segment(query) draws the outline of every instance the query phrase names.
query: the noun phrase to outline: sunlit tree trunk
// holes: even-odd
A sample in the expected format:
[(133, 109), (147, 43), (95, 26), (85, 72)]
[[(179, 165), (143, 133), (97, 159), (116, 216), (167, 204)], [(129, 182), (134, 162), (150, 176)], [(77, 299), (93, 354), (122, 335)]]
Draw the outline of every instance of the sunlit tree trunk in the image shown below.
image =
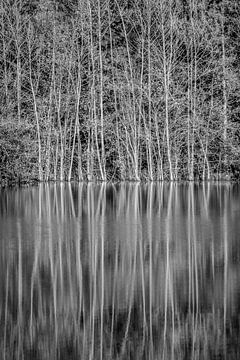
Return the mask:
[(5, 94), (6, 103), (8, 103), (9, 89), (8, 90), (9, 85), (7, 63), (7, 49), (9, 45), (10, 39), (7, 42), (7, 31), (4, 18), (5, 12), (4, 6), (4, 2), (2, 1), (0, 5), (2, 7), (0, 8), (1, 14), (1, 37), (2, 39), (1, 44), (2, 46), (0, 52), (1, 50), (1, 57), (3, 61), (3, 68), (4, 73), (3, 78)]
[(152, 62), (151, 43), (151, 25), (152, 1), (148, 0), (147, 7), (147, 51), (148, 73), (148, 133), (147, 140), (148, 148), (147, 146), (148, 156), (148, 169), (149, 175), (151, 182), (153, 179), (153, 174), (152, 155), (152, 102), (152, 89), (151, 85), (152, 79), (151, 75), (152, 71), (152, 67), (151, 62)]
[(39, 181), (43, 181), (43, 175), (42, 154), (41, 138), (40, 129), (40, 125), (38, 107), (37, 103), (36, 88), (33, 77), (32, 68), (32, 42), (33, 30), (29, 24), (28, 33), (28, 47), (29, 67), (29, 78), (31, 89), (33, 99), (34, 117), (35, 115), (36, 125), (37, 134), (38, 146), (38, 173)]
[[(56, 45), (57, 37), (56, 24), (54, 19), (53, 28), (53, 50), (52, 54), (53, 70), (53, 77), (54, 99), (54, 103), (56, 111), (56, 115), (58, 127), (60, 147), (60, 152), (59, 150), (60, 158), (59, 180), (64, 182), (64, 133), (61, 118), (62, 107), (63, 75), (61, 65), (60, 66), (58, 70), (60, 74), (56, 74), (56, 69), (55, 65), (57, 58), (57, 52)], [(65, 121), (65, 116), (64, 118), (64, 123)]]
[(120, 136), (120, 129), (119, 129), (121, 125), (119, 115), (119, 113), (117, 95), (117, 81), (118, 83), (117, 75), (117, 71), (115, 67), (114, 66), (114, 61), (116, 60), (114, 57), (114, 45), (113, 40), (114, 42), (112, 31), (112, 26), (111, 22), (112, 20), (111, 15), (110, 6), (108, 6), (108, 21), (109, 41), (110, 45), (111, 67), (111, 72), (113, 87), (113, 94), (114, 100), (113, 98), (114, 110), (114, 118), (115, 122), (113, 130), (114, 132), (115, 130), (117, 149), (117, 166), (119, 170), (119, 175), (121, 180), (122, 179), (126, 178), (126, 174), (124, 160), (122, 152), (122, 146)]
[[(21, 74), (22, 70), (21, 61), (21, 43), (19, 43), (19, 40), (21, 39), (16, 39), (17, 57), (17, 67), (16, 71), (17, 89), (17, 100), (18, 118), (19, 123), (21, 120)], [(19, 25), (20, 24), (17, 24), (17, 29)]]
[(126, 113), (128, 125), (130, 129), (130, 133), (126, 140), (128, 139), (131, 150), (131, 154), (132, 154), (131, 158), (132, 166), (133, 180), (138, 181), (140, 180), (139, 173), (139, 125), (137, 122), (137, 118), (136, 109), (137, 103), (135, 94), (134, 79), (132, 63), (128, 37), (125, 23), (123, 13), (118, 3), (117, 5), (120, 17), (122, 23), (122, 27), (125, 41), (126, 50), (126, 54), (125, 69), (124, 68), (127, 84), (127, 96), (121, 104), (123, 107), (123, 112), (127, 105), (127, 111)]
[(191, 66), (189, 62), (190, 62), (189, 49), (187, 50), (188, 72), (187, 80), (188, 82), (188, 101), (187, 120), (187, 150), (188, 156), (187, 154), (188, 164), (188, 178), (189, 180), (193, 180), (193, 172), (192, 163), (191, 158), (192, 160), (191, 153), (192, 134), (191, 127), (191, 84), (192, 82), (190, 74), (191, 73), (190, 70)]
[[(12, 13), (14, 21), (10, 23), (10, 26), (15, 44), (16, 52), (16, 82), (17, 104), (17, 114), (18, 120), (20, 123), (21, 117), (21, 78), (22, 68), (21, 61), (22, 53), (21, 48), (23, 44), (23, 41), (21, 33), (22, 31), (22, 25), (23, 27), (22, 20), (21, 13), (20, 13), (22, 5), (22, 1), (17, 1), (15, 0), (14, 4), (12, 6)], [(11, 22), (10, 18), (9, 19)]]
[[(138, 58), (142, 57), (141, 58), (140, 79), (136, 79), (139, 83), (139, 87), (138, 91), (139, 93), (137, 101), (138, 101), (138, 123), (141, 127), (141, 121), (143, 122), (143, 129), (144, 141), (146, 149), (147, 179), (151, 181), (153, 180), (153, 176), (152, 137), (152, 89), (151, 84), (152, 78), (151, 74), (152, 70), (151, 59), (152, 56), (151, 51), (151, 15), (152, 9), (151, 0), (148, 0), (145, 7), (144, 11), (136, 4), (134, 9), (139, 20), (140, 24), (139, 46), (138, 53), (139, 53)], [(142, 145), (139, 149), (141, 157), (144, 160)], [(144, 99), (145, 94), (147, 91), (147, 100)], [(145, 103), (147, 103), (147, 108), (148, 109), (144, 110)], [(141, 133), (141, 128), (140, 129), (140, 135)]]
[[(51, 174), (51, 170), (50, 168), (51, 164), (51, 160), (52, 136), (52, 127), (53, 129), (52, 122), (53, 103), (54, 89), (55, 68), (55, 65), (54, 56), (52, 56), (51, 77), (51, 82), (49, 88), (48, 111), (47, 109), (47, 123), (46, 125), (48, 130), (47, 139), (47, 144), (46, 165), (45, 178), (47, 182), (50, 178)], [(53, 48), (53, 52), (54, 54), (54, 50)], [(54, 169), (54, 164), (53, 167)]]
[(227, 96), (226, 65), (226, 55), (225, 36), (225, 32), (224, 28), (225, 24), (225, 0), (223, 0), (221, 6), (221, 29), (222, 61), (222, 73), (223, 103), (223, 136), (222, 134), (223, 140), (223, 148), (224, 146), (223, 153), (223, 161), (224, 167), (226, 166), (227, 162), (226, 147), (227, 143), (227, 128), (228, 124), (227, 113), (228, 103)]
[(157, 147), (157, 159), (158, 165), (157, 163), (158, 171), (158, 179), (162, 181), (164, 180), (163, 167), (163, 163), (161, 149), (161, 144), (159, 132), (159, 127), (158, 122), (157, 115), (155, 112), (154, 117), (154, 122), (156, 135)]
[[(197, 51), (196, 46), (195, 29), (193, 28), (193, 44), (192, 55), (191, 53), (193, 63), (191, 71), (194, 73), (191, 75), (193, 83), (192, 88), (192, 97), (191, 101), (192, 109), (192, 133), (191, 152), (191, 165), (190, 180), (194, 180), (195, 151), (195, 137), (196, 117), (196, 105), (197, 87), (196, 89), (197, 81)], [(192, 19), (192, 28), (193, 26), (194, 28), (193, 21), (193, 17)]]
[[(212, 82), (211, 91), (211, 97), (209, 113), (207, 123), (206, 132), (205, 136), (204, 143), (201, 143), (204, 156), (203, 166), (202, 175), (202, 179), (205, 180), (210, 180), (211, 174), (210, 166), (208, 156), (209, 158), (209, 149), (208, 151), (209, 143), (209, 123), (212, 116), (213, 106), (213, 84)], [(206, 166), (207, 168), (207, 176), (206, 173)]]
[(102, 2), (101, 3), (100, 0), (97, 1), (98, 11), (98, 44), (99, 66), (100, 73), (99, 75), (100, 81), (99, 87), (100, 87), (99, 95), (100, 117), (100, 128), (101, 150), (101, 155), (102, 175), (102, 180), (106, 182), (106, 176), (105, 161), (106, 163), (105, 154), (104, 133), (104, 123), (103, 102), (103, 70), (102, 49), (102, 21), (103, 21), (101, 13), (101, 6)]
[(190, 0), (189, 5), (189, 24), (187, 36), (189, 43), (187, 51), (188, 75), (188, 112), (187, 116), (188, 128), (188, 178), (190, 181), (194, 180), (194, 174), (195, 152), (195, 139), (196, 117), (196, 108), (197, 86), (197, 44), (195, 22), (195, 18), (196, 6), (194, 0)]
[(95, 43), (94, 42), (94, 29), (93, 24), (94, 26), (92, 10), (90, 0), (88, 0), (88, 12), (89, 20), (90, 44), (89, 42), (90, 47), (91, 69), (90, 68), (91, 85), (91, 89), (90, 93), (91, 93), (90, 99), (91, 97), (91, 102), (90, 102), (92, 109), (91, 114), (92, 112), (94, 138), (96, 150), (96, 154), (101, 178), (101, 180), (105, 180), (105, 173), (102, 162), (100, 150), (99, 145), (98, 117), (97, 102), (97, 90), (96, 92), (97, 87), (96, 74), (97, 74), (96, 59), (96, 52), (94, 48)]
[[(169, 168), (169, 178), (171, 182), (174, 179), (173, 174), (172, 162), (171, 145), (170, 137), (169, 110), (169, 85), (171, 70), (172, 47), (172, 43), (171, 28), (172, 24), (166, 23), (166, 19), (171, 22), (171, 0), (169, 4), (164, 0), (160, 0), (161, 21), (162, 53), (163, 78), (164, 99), (165, 115), (166, 144), (167, 150), (167, 156)], [(170, 37), (165, 38), (170, 31)], [(170, 29), (165, 26), (170, 25)]]
[(62, 79), (60, 79), (60, 82), (59, 87), (57, 90), (55, 86), (55, 104), (57, 112), (57, 119), (59, 130), (60, 151), (60, 168), (59, 179), (60, 181), (64, 181), (64, 147), (63, 134), (63, 130), (61, 122), (61, 105), (62, 101), (61, 86)]
[[(75, 145), (77, 136), (78, 138), (78, 143), (80, 146), (81, 140), (79, 134), (79, 110), (81, 94), (81, 75), (80, 73), (81, 69), (79, 69), (78, 77), (78, 81), (76, 95), (76, 108), (75, 121), (73, 139), (72, 144), (71, 155), (70, 164), (68, 174), (68, 181), (70, 181), (72, 176), (72, 171), (73, 161), (75, 150)], [(81, 155), (78, 151), (78, 155), (80, 156), (81, 159)], [(79, 150), (81, 149), (80, 147)], [(80, 174), (79, 175), (81, 178)]]

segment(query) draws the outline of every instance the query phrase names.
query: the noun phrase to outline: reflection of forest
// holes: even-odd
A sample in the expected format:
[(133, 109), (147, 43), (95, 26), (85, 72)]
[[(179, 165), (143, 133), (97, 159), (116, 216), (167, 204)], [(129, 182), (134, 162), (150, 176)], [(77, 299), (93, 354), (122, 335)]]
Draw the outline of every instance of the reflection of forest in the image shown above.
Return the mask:
[[(139, 324), (139, 329), (162, 319), (161, 326), (172, 326), (175, 319), (193, 314), (200, 317), (204, 314), (219, 316), (225, 326), (231, 320), (238, 319), (240, 300), (239, 271), (240, 250), (238, 244), (240, 203), (239, 199), (240, 193), (238, 185), (224, 184), (160, 184), (142, 185), (138, 184), (110, 185), (44, 185), (28, 189), (2, 190), (1, 195), (0, 231), (1, 245), (1, 299), (2, 319), (23, 324), (30, 329), (37, 323), (66, 328), (68, 322), (74, 320), (74, 326), (82, 325), (94, 331), (94, 319), (99, 319), (100, 323), (106, 320), (110, 330), (112, 319), (116, 322), (120, 315), (126, 313), (125, 323), (130, 315), (136, 314)], [(1, 339), (5, 330), (1, 329)]]

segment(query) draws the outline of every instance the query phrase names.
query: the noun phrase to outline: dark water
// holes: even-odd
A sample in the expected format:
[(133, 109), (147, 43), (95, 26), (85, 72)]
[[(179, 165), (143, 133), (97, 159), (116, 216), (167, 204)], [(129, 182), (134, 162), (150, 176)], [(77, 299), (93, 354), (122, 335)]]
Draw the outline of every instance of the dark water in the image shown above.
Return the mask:
[(113, 185), (73, 184), (48, 185), (0, 190), (0, 345), (1, 359), (187, 359), (240, 359), (239, 323), (240, 301), (240, 186), (228, 183), (184, 184), (126, 184)]

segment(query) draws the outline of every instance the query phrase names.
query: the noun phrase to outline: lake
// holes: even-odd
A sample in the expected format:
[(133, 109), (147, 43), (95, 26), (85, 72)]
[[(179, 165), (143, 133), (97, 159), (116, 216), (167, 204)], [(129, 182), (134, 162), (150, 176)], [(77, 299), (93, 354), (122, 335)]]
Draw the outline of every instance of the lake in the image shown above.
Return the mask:
[(235, 183), (152, 183), (148, 184), (132, 183), (106, 184), (41, 184), (37, 186), (0, 189), (0, 314), (1, 318), (0, 339), (0, 349), (3, 359), (47, 359), (178, 359), (240, 359), (239, 329), (240, 313), (240, 186)]

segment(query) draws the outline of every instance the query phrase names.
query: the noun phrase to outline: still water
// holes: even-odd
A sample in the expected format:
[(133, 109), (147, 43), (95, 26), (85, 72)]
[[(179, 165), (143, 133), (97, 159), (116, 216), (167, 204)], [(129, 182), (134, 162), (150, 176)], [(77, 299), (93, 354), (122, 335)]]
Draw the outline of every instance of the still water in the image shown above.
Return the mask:
[(167, 184), (159, 183), (145, 184), (124, 183), (115, 185), (97, 184), (53, 184), (22, 188), (0, 189), (0, 351), (4, 360), (13, 359), (162, 359), (240, 359), (239, 323), (240, 317), (240, 185), (227, 183), (183, 184)]

